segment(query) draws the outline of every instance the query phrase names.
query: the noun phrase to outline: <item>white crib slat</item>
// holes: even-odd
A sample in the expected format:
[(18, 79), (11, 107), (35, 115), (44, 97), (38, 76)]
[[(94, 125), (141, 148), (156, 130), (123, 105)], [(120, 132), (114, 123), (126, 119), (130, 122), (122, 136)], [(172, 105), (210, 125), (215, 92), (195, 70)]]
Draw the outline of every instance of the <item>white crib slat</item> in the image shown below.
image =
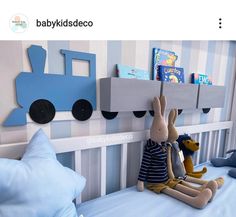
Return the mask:
[[(76, 172), (81, 174), (81, 150), (78, 150), (74, 152), (75, 168), (75, 170)], [(80, 196), (76, 198), (76, 204), (77, 204), (81, 203), (82, 199), (82, 194), (80, 194)]]
[(216, 144), (217, 146), (216, 139), (216, 131), (213, 131), (212, 134), (212, 143), (211, 148), (212, 146), (211, 151), (212, 149), (211, 154), (212, 152), (211, 157), (214, 157), (216, 152)]
[(209, 134), (207, 146), (207, 155), (206, 158), (207, 156), (206, 160), (209, 160), (212, 146), (212, 131), (210, 131)]
[(231, 142), (232, 132), (232, 128), (230, 128), (229, 131), (227, 145), (227, 149), (224, 151), (231, 150), (229, 149), (233, 148), (233, 144)]
[(127, 178), (127, 152), (128, 154), (127, 149), (127, 143), (123, 144), (121, 146), (121, 164), (120, 179), (120, 188), (122, 189), (126, 188)]
[(232, 132), (232, 128), (230, 128), (226, 131), (226, 135), (225, 142), (224, 151), (223, 155), (225, 156), (226, 155), (226, 151), (231, 149), (232, 146), (233, 148), (233, 144), (231, 142)]
[(220, 130), (218, 130), (217, 144), (216, 151), (216, 157), (220, 156), (219, 155), (220, 148), (221, 140), (222, 131)]
[(140, 164), (141, 166), (143, 154), (145, 142), (143, 141), (141, 141), (140, 148)]
[(212, 157), (216, 157), (217, 153), (218, 145), (218, 132), (219, 134), (218, 129), (216, 132), (215, 130), (215, 134), (214, 147), (214, 156)]
[(202, 143), (201, 145), (202, 139), (202, 133), (199, 133), (198, 135), (198, 139), (200, 146), (199, 145), (199, 150), (197, 151), (196, 164), (199, 164), (200, 160), (200, 155), (201, 147)]
[(74, 152), (75, 154), (75, 171), (79, 173), (81, 173), (81, 150), (78, 150)]
[(106, 147), (101, 147), (101, 196), (107, 195), (106, 194)]

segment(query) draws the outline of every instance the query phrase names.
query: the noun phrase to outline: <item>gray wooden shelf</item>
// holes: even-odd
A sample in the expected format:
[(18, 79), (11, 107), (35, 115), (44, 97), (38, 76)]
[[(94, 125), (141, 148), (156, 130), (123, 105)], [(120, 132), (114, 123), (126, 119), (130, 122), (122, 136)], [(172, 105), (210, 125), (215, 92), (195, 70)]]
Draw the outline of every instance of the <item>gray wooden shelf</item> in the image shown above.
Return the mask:
[(199, 92), (198, 97), (197, 108), (213, 108), (222, 107), (224, 106), (225, 92), (225, 88), (224, 86), (210, 85), (199, 85)]
[(128, 79), (112, 77), (113, 78), (104, 78), (100, 79), (100, 107), (101, 111), (112, 112), (135, 111), (147, 111), (153, 110), (152, 105), (153, 97), (163, 95), (167, 97), (167, 109), (176, 108), (181, 110), (184, 109), (211, 108), (219, 107), (223, 107), (224, 103), (225, 89), (223, 86), (209, 85), (184, 84), (180, 83), (173, 83), (149, 80)]
[(113, 77), (111, 78), (104, 78), (100, 79), (100, 109), (103, 111), (113, 112), (128, 111), (145, 111), (152, 110), (152, 103), (154, 96), (160, 96), (161, 86), (161, 82), (158, 81), (146, 80), (130, 79), (118, 78)]
[(161, 94), (167, 97), (167, 109), (177, 108), (180, 109), (196, 109), (197, 103), (198, 89), (198, 85), (192, 84), (174, 83), (166, 82), (162, 82), (162, 89)]

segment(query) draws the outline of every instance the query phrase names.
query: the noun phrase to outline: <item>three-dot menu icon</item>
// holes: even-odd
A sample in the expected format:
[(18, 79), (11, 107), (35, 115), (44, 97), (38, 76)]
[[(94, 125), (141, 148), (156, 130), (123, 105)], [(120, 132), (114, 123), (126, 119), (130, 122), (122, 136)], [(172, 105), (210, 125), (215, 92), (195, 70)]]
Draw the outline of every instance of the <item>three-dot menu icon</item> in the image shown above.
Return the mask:
[(222, 18), (219, 18), (219, 29), (223, 28), (222, 27)]

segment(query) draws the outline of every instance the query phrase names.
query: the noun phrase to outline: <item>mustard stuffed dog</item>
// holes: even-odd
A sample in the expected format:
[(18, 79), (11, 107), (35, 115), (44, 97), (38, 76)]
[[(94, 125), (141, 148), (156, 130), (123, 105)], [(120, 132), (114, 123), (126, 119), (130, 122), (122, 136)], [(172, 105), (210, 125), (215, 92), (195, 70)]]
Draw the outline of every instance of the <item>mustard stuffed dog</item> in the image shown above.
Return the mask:
[(193, 162), (192, 157), (195, 151), (199, 150), (199, 143), (193, 140), (189, 135), (185, 134), (184, 135), (180, 135), (177, 140), (180, 150), (184, 151), (183, 152), (184, 158), (184, 164), (186, 172), (186, 174), (192, 177), (200, 178), (207, 172), (207, 168), (205, 167), (200, 171), (194, 171), (194, 166)]
[[(193, 207), (201, 209), (206, 206), (208, 202), (212, 199), (213, 194), (211, 189), (207, 186), (202, 190), (197, 190), (188, 186), (182, 184), (183, 180), (174, 178), (172, 169), (171, 154), (171, 146), (169, 146), (167, 142), (168, 138), (168, 129), (164, 119), (164, 115), (166, 104), (166, 98), (163, 96), (159, 98), (155, 97), (153, 101), (154, 116), (152, 124), (150, 131), (150, 138), (144, 148), (143, 157), (138, 179), (137, 187), (138, 191), (144, 191), (144, 183), (148, 189), (156, 193), (163, 193), (183, 202)], [(213, 184), (217, 185), (215, 181), (212, 181)]]

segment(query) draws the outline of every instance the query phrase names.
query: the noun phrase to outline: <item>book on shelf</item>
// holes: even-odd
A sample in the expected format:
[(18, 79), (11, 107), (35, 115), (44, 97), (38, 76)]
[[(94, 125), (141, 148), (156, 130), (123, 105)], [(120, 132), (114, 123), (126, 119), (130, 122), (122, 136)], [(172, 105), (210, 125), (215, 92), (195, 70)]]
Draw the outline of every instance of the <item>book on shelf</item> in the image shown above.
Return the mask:
[(159, 66), (158, 69), (159, 72), (158, 72), (160, 80), (163, 81), (175, 83), (184, 83), (184, 69), (179, 67), (163, 66)]
[(118, 77), (123, 78), (130, 78), (128, 79), (132, 78), (144, 80), (150, 80), (150, 76), (148, 71), (143, 70), (139, 69), (129, 66), (121, 65), (122, 64), (117, 64), (117, 71)]
[(191, 76), (191, 82), (194, 84), (201, 84), (212, 85), (212, 81), (210, 77), (208, 75), (197, 73), (192, 73)]
[(175, 67), (175, 63), (178, 57), (175, 53), (175, 52), (170, 51), (158, 48), (153, 48), (152, 63), (152, 69), (153, 75), (152, 79), (155, 80), (160, 80), (158, 71), (159, 69), (159, 65)]

